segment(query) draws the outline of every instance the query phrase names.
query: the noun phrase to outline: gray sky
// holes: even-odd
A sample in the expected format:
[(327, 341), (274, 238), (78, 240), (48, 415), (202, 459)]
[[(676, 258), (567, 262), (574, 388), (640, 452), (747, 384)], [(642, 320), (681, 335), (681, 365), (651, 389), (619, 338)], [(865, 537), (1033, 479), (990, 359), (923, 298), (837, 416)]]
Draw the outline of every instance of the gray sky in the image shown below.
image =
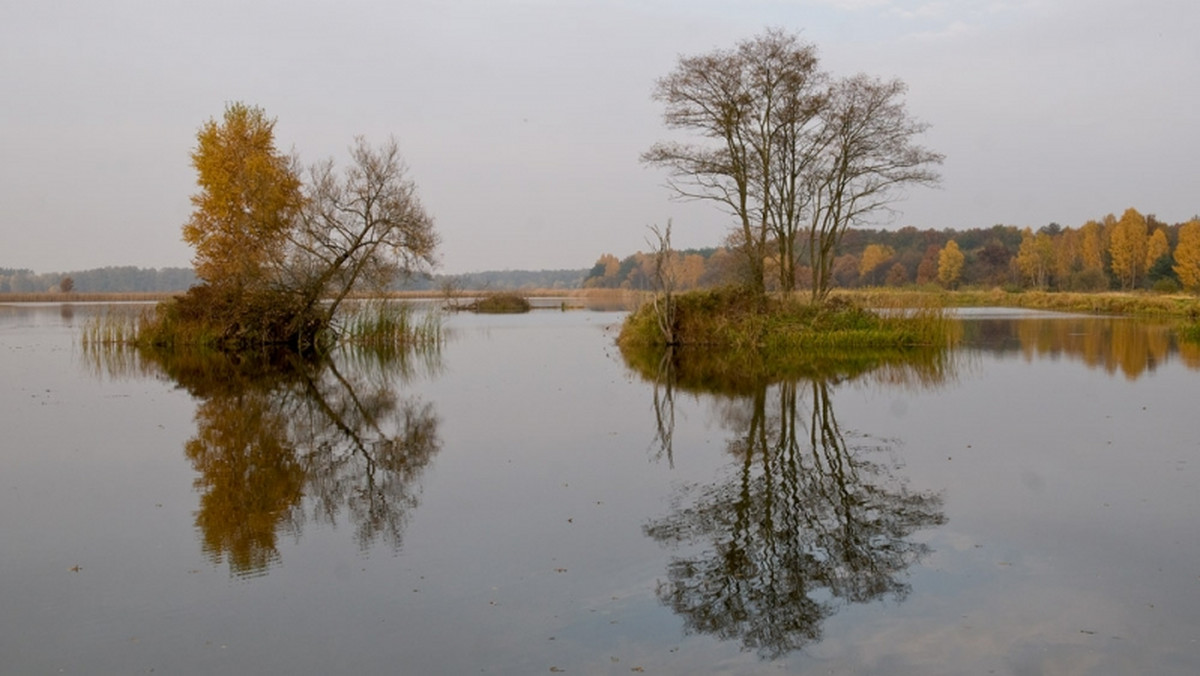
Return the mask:
[(818, 46), (824, 68), (838, 76), (860, 72), (907, 81), (909, 111), (933, 126), (921, 142), (947, 156), (941, 189), (912, 189), (891, 225), (958, 229), (1001, 224), (1074, 226), (1132, 206), (1172, 223), (1200, 212), (1200, 5), (1192, 0), (337, 0), (74, 1), (0, 0), (0, 266), (51, 272), (115, 265), (189, 266), (192, 251), (179, 238), (196, 184), (188, 156), (200, 125), (234, 100), (260, 106), (277, 119), (276, 142), (309, 162), (331, 156), (341, 161), (356, 134), (378, 143), (395, 135), (442, 238), (442, 272), (590, 266), (602, 252), (622, 256), (646, 247), (647, 226), (673, 220), (676, 247), (716, 245), (729, 221), (712, 206), (669, 201), (660, 171), (639, 165), (639, 154), (666, 135), (659, 106), (649, 99), (654, 80), (672, 70), (678, 56), (723, 48), (777, 25)]

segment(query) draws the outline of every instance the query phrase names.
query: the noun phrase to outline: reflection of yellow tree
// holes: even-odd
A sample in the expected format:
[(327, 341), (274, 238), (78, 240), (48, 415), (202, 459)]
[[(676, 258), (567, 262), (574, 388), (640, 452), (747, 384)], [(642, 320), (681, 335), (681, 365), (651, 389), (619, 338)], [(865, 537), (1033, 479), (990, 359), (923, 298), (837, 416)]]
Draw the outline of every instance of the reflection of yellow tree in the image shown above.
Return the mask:
[(1109, 373), (1120, 372), (1132, 381), (1169, 359), (1171, 351), (1171, 330), (1170, 325), (1116, 318), (1089, 317), (1069, 319), (1024, 319), (1013, 322), (1010, 329), (1015, 335), (1026, 360), (1032, 360), (1035, 356), (1050, 357), (1068, 356), (1077, 358), (1090, 367), (1103, 369)]
[(202, 400), (195, 416), (197, 432), (184, 449), (199, 475), (195, 485), (202, 493), (196, 519), (207, 552), (216, 562), (225, 559), (237, 574), (259, 573), (279, 558), (275, 540), (280, 530), (298, 534), (307, 518), (336, 525), (344, 514), (354, 526), (362, 548), (379, 539), (399, 548), (407, 519), (417, 504), (417, 481), (440, 447), (437, 417), (431, 404), (397, 397), (397, 380), (413, 372), (405, 354), (383, 360), (343, 354), (340, 359), (313, 363), (287, 359), (276, 363), (241, 356), (147, 353), (147, 357)]
[(813, 402), (807, 408), (802, 404), (801, 384), (792, 380), (770, 388), (766, 384), (724, 400), (720, 417), (735, 434), (727, 449), (739, 461), (731, 479), (680, 497), (672, 513), (645, 526), (646, 534), (670, 546), (701, 545), (696, 553), (676, 556), (669, 565), (667, 582), (658, 588), (659, 598), (684, 618), (688, 629), (736, 641), (766, 657), (777, 657), (820, 639), (822, 622), (843, 604), (867, 602), (888, 596), (901, 600), (909, 591), (900, 574), (929, 551), (927, 546), (909, 539), (915, 531), (944, 523), (940, 495), (911, 492), (873, 457), (876, 447), (851, 444), (834, 414), (827, 382), (810, 381)]
[(203, 536), (205, 551), (218, 561), (227, 553), (231, 568), (240, 571), (264, 570), (277, 556), (275, 543), (280, 521), (286, 518), (299, 503), (306, 474), (287, 440), (287, 423), (261, 391), (241, 396), (218, 397), (200, 403), (196, 415), (198, 434), (186, 443), (185, 453), (201, 476), (194, 482), (203, 493), (195, 520)]

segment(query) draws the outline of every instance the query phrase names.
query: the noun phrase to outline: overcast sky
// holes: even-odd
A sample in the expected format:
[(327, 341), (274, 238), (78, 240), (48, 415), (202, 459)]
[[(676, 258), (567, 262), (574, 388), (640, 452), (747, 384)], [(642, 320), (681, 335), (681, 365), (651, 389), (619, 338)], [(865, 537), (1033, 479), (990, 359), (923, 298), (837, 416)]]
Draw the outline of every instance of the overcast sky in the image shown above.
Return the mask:
[(679, 57), (728, 47), (771, 26), (793, 31), (818, 47), (823, 68), (838, 76), (860, 72), (907, 81), (909, 111), (932, 126), (920, 142), (946, 156), (941, 189), (913, 188), (889, 227), (968, 228), (998, 224), (1075, 226), (1131, 206), (1174, 223), (1200, 213), (1200, 4), (1192, 0), (350, 0), (61, 1), (0, 0), (0, 266), (55, 272), (113, 265), (188, 266), (192, 253), (179, 237), (196, 181), (188, 157), (200, 125), (235, 100), (259, 106), (277, 120), (276, 142), (309, 162), (331, 156), (340, 161), (357, 134), (379, 143), (394, 135), (441, 236), (442, 272), (588, 267), (604, 252), (622, 257), (646, 246), (647, 226), (673, 220), (676, 247), (717, 245), (727, 230), (728, 218), (711, 206), (670, 201), (659, 170), (640, 165), (638, 155), (665, 135), (660, 107), (650, 99), (654, 81), (671, 70)]

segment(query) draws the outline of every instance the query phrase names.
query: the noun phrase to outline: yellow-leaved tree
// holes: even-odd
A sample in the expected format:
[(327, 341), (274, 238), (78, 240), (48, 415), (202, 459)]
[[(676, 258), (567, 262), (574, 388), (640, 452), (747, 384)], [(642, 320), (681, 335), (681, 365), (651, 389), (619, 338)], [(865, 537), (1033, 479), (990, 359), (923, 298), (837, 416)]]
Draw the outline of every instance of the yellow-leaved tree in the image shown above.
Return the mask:
[(1165, 232), (1162, 228), (1158, 228), (1148, 237), (1145, 264), (1145, 269), (1150, 271), (1161, 258), (1169, 253), (1169, 243)]
[(1184, 287), (1195, 292), (1200, 291), (1200, 219), (1193, 219), (1180, 227), (1177, 245), (1174, 254), (1175, 265), (1173, 269)]
[(894, 257), (895, 253), (893, 247), (872, 243), (865, 247), (859, 262), (859, 271), (860, 279), (869, 284), (878, 284), (880, 275), (871, 275), (882, 268), (883, 264)]
[(1135, 288), (1145, 269), (1148, 238), (1146, 218), (1135, 209), (1129, 207), (1112, 227), (1109, 249), (1111, 257), (1112, 271), (1125, 289)]
[(1035, 235), (1030, 228), (1026, 227), (1023, 232), (1016, 263), (1024, 278), (1037, 288), (1044, 288), (1048, 285), (1050, 272), (1054, 269), (1055, 261), (1055, 251), (1053, 239), (1046, 231), (1039, 232)]
[(350, 149), (350, 165), (339, 171), (331, 159), (310, 166), (302, 183), (296, 160), (275, 150), (273, 120), (257, 107), (229, 103), (221, 120), (210, 119), (198, 132), (196, 147), (191, 156), (200, 189), (192, 198), (194, 212), (183, 228), (184, 239), (195, 248), (194, 266), (202, 282), (174, 301), (142, 335), (143, 341), (164, 346), (196, 341), (227, 350), (273, 345), (311, 351), (335, 338), (340, 326), (333, 318), (343, 301), (352, 295), (385, 291), (395, 278), (434, 268), (438, 238), (394, 139), (375, 148), (359, 137)]
[(940, 251), (938, 257), (938, 279), (944, 286), (951, 287), (957, 284), (966, 258), (952, 238)]
[(277, 151), (274, 140), (275, 120), (267, 117), (262, 109), (233, 102), (227, 106), (222, 120), (210, 119), (198, 132), (197, 145), (191, 155), (192, 165), (196, 169), (199, 191), (190, 198), (195, 210), (183, 228), (183, 239), (195, 248), (194, 264), (197, 276), (212, 286), (240, 291), (259, 287), (269, 276), (269, 269), (281, 262), (289, 233), (304, 203), (300, 179), (291, 159)]

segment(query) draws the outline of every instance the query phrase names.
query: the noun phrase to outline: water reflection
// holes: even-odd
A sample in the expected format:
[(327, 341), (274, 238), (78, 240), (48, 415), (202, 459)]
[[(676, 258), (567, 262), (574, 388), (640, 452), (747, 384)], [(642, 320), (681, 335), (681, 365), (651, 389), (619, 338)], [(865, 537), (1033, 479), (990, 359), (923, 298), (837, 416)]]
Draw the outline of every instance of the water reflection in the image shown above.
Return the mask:
[[(663, 354), (654, 375), (657, 438), (663, 456), (673, 458), (672, 432), (676, 388), (707, 396), (715, 409), (714, 419), (733, 434), (725, 449), (735, 460), (735, 468), (725, 480), (680, 491), (669, 514), (645, 525), (645, 534), (678, 551), (657, 591), (660, 601), (684, 618), (686, 629), (736, 641), (766, 658), (776, 658), (820, 639), (822, 622), (844, 604), (906, 598), (909, 588), (903, 577), (907, 568), (930, 552), (928, 546), (911, 538), (916, 531), (945, 523), (941, 494), (909, 490), (889, 452), (892, 444), (847, 432), (834, 412), (831, 390), (840, 382), (874, 375), (885, 380), (925, 388), (944, 381), (952, 372), (946, 353), (856, 354), (854, 359), (812, 359), (805, 375), (749, 379), (697, 355)], [(721, 381), (715, 374), (740, 375)]]
[(1012, 319), (978, 319), (964, 322), (966, 343), (997, 354), (1019, 354), (1028, 362), (1041, 358), (1066, 358), (1079, 361), (1090, 368), (1102, 369), (1109, 374), (1121, 373), (1129, 380), (1135, 380), (1166, 363), (1176, 351), (1185, 365), (1192, 369), (1200, 369), (1200, 345), (1177, 340), (1174, 326), (1169, 323), (1127, 318), (1053, 315), (1048, 317), (1023, 317)]
[(139, 352), (136, 359), (114, 355), (110, 349), (95, 368), (127, 367), (136, 361), (138, 370), (163, 373), (198, 398), (195, 434), (185, 444), (184, 452), (199, 475), (194, 484), (201, 495), (195, 520), (204, 550), (215, 564), (225, 561), (236, 575), (262, 574), (280, 560), (277, 542), (281, 535), (299, 535), (308, 520), (336, 526), (346, 520), (353, 526), (359, 547), (366, 548), (378, 541), (399, 549), (407, 521), (418, 502), (421, 475), (439, 449), (438, 418), (431, 403), (400, 395), (403, 383), (420, 369), (437, 369), (436, 355), (415, 356), (409, 353), (342, 352), (320, 361), (303, 360), (291, 355), (230, 355), (187, 351)]

